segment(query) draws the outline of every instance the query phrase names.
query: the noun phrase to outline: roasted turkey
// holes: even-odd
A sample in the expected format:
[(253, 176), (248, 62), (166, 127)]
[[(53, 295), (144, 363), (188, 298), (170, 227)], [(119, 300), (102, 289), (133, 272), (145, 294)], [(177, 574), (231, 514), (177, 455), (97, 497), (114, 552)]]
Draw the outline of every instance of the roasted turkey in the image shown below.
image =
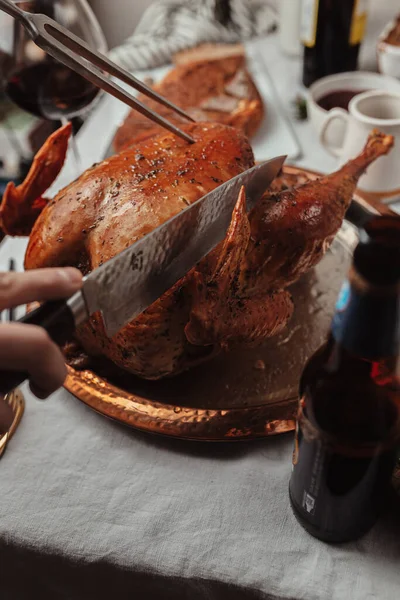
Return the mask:
[[(250, 214), (246, 213), (245, 189), (240, 192), (226, 239), (171, 289), (111, 339), (106, 336), (100, 314), (94, 315), (77, 333), (78, 340), (90, 355), (104, 355), (121, 367), (144, 378), (155, 379), (178, 373), (224, 349), (239, 344), (257, 343), (275, 334), (285, 326), (293, 311), (293, 304), (287, 286), (318, 262), (339, 229), (359, 178), (369, 164), (389, 150), (393, 143), (393, 137), (373, 132), (361, 154), (335, 173), (279, 193), (266, 193)], [(26, 268), (74, 265), (86, 273), (100, 265), (223, 182), (254, 165), (252, 150), (245, 136), (238, 130), (221, 124), (198, 123), (184, 126), (196, 141), (191, 145), (167, 133), (138, 144), (133, 148), (95, 165), (49, 201), (42, 196), (60, 170), (65, 156), (70, 130), (68, 125), (54, 133), (38, 154), (25, 182), (17, 187), (9, 183), (0, 210), (0, 218), (4, 230), (11, 235), (30, 235), (25, 261)]]

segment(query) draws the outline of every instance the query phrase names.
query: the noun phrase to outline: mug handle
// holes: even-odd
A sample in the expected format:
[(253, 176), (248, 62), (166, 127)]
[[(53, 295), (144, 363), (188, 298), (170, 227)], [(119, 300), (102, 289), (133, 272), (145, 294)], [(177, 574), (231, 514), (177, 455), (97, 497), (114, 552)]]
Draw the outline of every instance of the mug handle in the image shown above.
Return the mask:
[(331, 145), (327, 142), (326, 136), (328, 129), (330, 125), (335, 119), (339, 119), (345, 122), (347, 126), (350, 117), (349, 113), (345, 110), (341, 108), (332, 108), (329, 112), (323, 124), (321, 129), (319, 138), (321, 143), (328, 152), (332, 155), (336, 157), (341, 157), (343, 148), (338, 148)]

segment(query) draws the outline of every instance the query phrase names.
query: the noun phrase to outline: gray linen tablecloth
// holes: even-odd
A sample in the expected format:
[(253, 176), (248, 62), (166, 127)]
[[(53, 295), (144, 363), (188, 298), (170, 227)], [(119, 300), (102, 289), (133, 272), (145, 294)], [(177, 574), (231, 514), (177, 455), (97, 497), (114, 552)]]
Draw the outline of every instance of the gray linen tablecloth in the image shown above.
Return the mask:
[(384, 519), (362, 541), (337, 547), (329, 546), (314, 539), (300, 528), (290, 510), (287, 489), (291, 466), (292, 434), (253, 443), (205, 445), (163, 439), (133, 432), (92, 412), (63, 391), (44, 404), (27, 397), (27, 412), (12, 444), (1, 462), (0, 559), (0, 596), (2, 600), (18, 600), (25, 598), (86, 600), (91, 598), (220, 599), (291, 598), (313, 600), (373, 599), (394, 600), (400, 591), (400, 507)]
[[(252, 443), (204, 445), (159, 438), (131, 431), (92, 412), (63, 390), (46, 403), (37, 402), (27, 391), (27, 412), (0, 465), (0, 600), (51, 599), (85, 600), (109, 598), (215, 600), (219, 599), (392, 600), (400, 596), (400, 503), (365, 537), (356, 543), (331, 547), (310, 537), (298, 524), (290, 510), (287, 490), (291, 466), (292, 434)], [(299, 60), (282, 58), (271, 39), (269, 48), (271, 74), (287, 111), (298, 81)], [(308, 122), (293, 125), (304, 149), (300, 165), (326, 170), (334, 168), (336, 162), (319, 147)], [(374, 64), (373, 40), (398, 3), (373, 0), (368, 43), (363, 48), (363, 65), (371, 68)], [(0, 249), (0, 266), (6, 263), (4, 254), (9, 252), (21, 260), (24, 245), (12, 240)], [(90, 141), (82, 155), (86, 157), (94, 141)]]

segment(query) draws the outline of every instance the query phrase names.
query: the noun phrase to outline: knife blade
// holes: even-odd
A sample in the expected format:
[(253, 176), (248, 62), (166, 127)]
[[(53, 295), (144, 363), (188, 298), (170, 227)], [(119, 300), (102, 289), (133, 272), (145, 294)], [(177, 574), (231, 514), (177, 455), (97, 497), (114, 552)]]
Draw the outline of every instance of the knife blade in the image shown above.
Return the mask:
[(250, 210), (266, 190), (281, 168), (286, 157), (279, 157), (252, 168), (228, 181), (173, 217), (89, 275), (85, 282), (82, 290), (89, 314), (101, 310), (107, 333), (110, 337), (156, 300), (182, 277), (205, 256), (225, 237), (241, 187), (245, 185), (248, 211)]
[[(142, 312), (180, 279), (218, 244), (225, 237), (240, 190), (243, 185), (246, 191), (247, 211), (251, 210), (280, 171), (287, 156), (280, 156), (249, 169), (216, 188), (86, 276), (81, 290), (66, 300), (47, 302), (21, 319), (20, 322), (42, 326), (59, 346), (71, 339), (74, 329), (88, 319), (94, 312), (101, 311), (107, 335), (111, 337)], [(27, 378), (27, 373), (0, 371), (0, 392), (8, 393)]]

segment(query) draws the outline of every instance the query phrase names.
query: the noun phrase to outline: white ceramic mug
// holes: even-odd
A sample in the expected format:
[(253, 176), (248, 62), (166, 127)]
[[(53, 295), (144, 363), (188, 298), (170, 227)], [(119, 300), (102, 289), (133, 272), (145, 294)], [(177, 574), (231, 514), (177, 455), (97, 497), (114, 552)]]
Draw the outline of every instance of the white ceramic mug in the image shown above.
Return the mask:
[[(377, 73), (361, 71), (354, 71), (330, 75), (322, 78), (313, 83), (310, 87), (307, 94), (307, 107), (310, 121), (318, 136), (319, 135), (323, 124), (327, 116), (328, 111), (321, 107), (319, 103), (322, 98), (332, 92), (343, 91), (353, 91), (359, 93), (375, 90), (387, 91), (396, 93), (400, 93), (400, 81), (392, 77), (382, 75)], [(337, 121), (336, 127), (330, 127), (326, 139), (331, 146), (341, 147), (344, 141), (345, 129), (345, 124)]]
[[(385, 133), (393, 135), (395, 139), (395, 145), (388, 155), (381, 157), (369, 167), (367, 171), (361, 178), (359, 182), (360, 189), (371, 192), (386, 194), (400, 189), (400, 94), (395, 92), (373, 90), (357, 95), (350, 101), (348, 112), (340, 108), (330, 110), (321, 129), (320, 140), (323, 146), (333, 155), (339, 157), (342, 164), (357, 155), (362, 149), (370, 132), (375, 128)], [(343, 145), (339, 148), (335, 147), (330, 144), (327, 136), (329, 129), (335, 126), (335, 122), (346, 128)]]

